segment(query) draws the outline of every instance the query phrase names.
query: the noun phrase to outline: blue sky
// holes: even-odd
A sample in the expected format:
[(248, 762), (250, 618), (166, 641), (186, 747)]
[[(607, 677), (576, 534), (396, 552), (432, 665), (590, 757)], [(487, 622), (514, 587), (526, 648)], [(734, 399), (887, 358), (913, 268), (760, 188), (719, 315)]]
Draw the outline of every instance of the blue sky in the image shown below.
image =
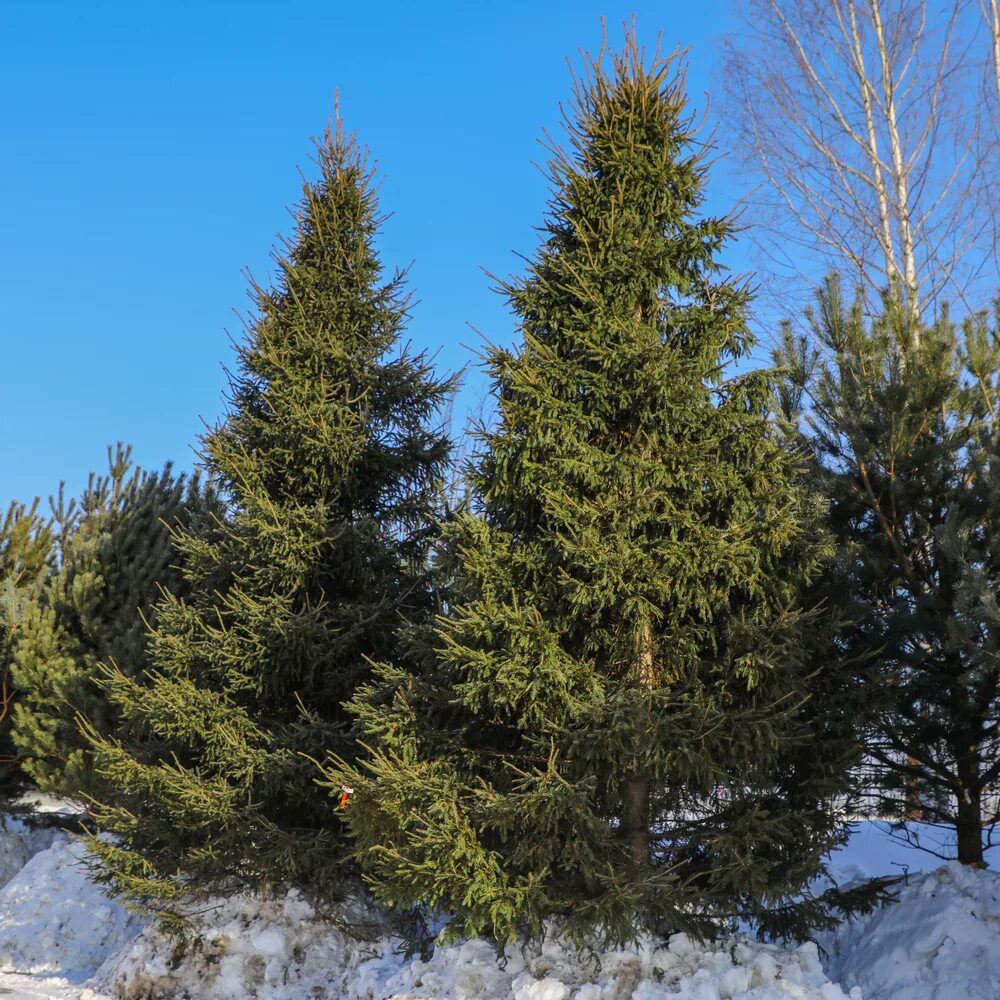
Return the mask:
[[(114, 440), (131, 441), (141, 464), (156, 468), (169, 458), (189, 469), (199, 431), (223, 413), (224, 372), (247, 305), (245, 269), (266, 282), (274, 237), (290, 230), (288, 209), (299, 193), (298, 168), (310, 174), (311, 137), (323, 131), (339, 87), (343, 118), (371, 150), (383, 175), (382, 207), (391, 214), (380, 247), (387, 266), (412, 264), (412, 344), (436, 352), (443, 369), (467, 365), (482, 335), (498, 343), (514, 338), (513, 323), (482, 269), (505, 275), (521, 268), (515, 252), (531, 253), (546, 197), (538, 138), (559, 127), (559, 104), (570, 92), (566, 58), (599, 45), (602, 14), (616, 43), (624, 20), (634, 13), (642, 40), (691, 47), (689, 85), (693, 106), (704, 109), (704, 91), (718, 91), (717, 62), (721, 37), (731, 26), (730, 3), (566, 1), (481, 4), (378, 2), (17, 2), (0, 3), (0, 120), (4, 151), (0, 159), (0, 503), (52, 493), (62, 478), (75, 493)], [(713, 174), (709, 208), (725, 212), (743, 193), (722, 168)], [(473, 368), (455, 408), (459, 424), (485, 393), (483, 377)], [(739, 246), (730, 259), (739, 270), (747, 266)]]

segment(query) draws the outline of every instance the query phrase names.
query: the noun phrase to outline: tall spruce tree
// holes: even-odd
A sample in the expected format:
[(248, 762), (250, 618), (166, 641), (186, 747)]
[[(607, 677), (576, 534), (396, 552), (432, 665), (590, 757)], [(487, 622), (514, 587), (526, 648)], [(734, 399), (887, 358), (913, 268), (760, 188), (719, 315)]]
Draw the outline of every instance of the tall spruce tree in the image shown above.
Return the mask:
[(199, 889), (299, 884), (318, 894), (336, 893), (351, 875), (346, 831), (331, 810), (310, 758), (331, 749), (353, 759), (352, 721), (342, 705), (369, 672), (369, 660), (395, 656), (399, 626), (427, 615), (432, 607), (426, 551), (450, 444), (439, 428), (439, 410), (451, 392), (451, 381), (434, 378), (428, 360), (399, 348), (408, 305), (401, 273), (385, 281), (374, 243), (380, 223), (372, 174), (358, 145), (338, 127), (318, 145), (319, 181), (304, 184), (295, 238), (275, 260), (281, 278), (273, 289), (253, 286), (257, 312), (238, 348), (228, 416), (203, 439), (204, 462), (228, 506), (225, 519), (178, 537), (191, 596), (164, 598), (151, 639), (152, 668), (144, 681), (115, 670), (108, 675), (112, 697), (132, 729), (128, 739), (93, 739), (101, 775), (114, 786), (114, 796), (94, 812), (97, 822), (121, 839), (92, 842), (114, 890), (171, 912), (171, 901)]
[(9, 797), (22, 789), (25, 778), (12, 737), (13, 708), (17, 692), (12, 673), (15, 647), (25, 620), (42, 590), (52, 568), (55, 540), (52, 520), (40, 515), (38, 498), (30, 505), (12, 501), (0, 523), (0, 794)]
[(843, 757), (810, 743), (812, 767), (805, 767), (804, 665), (798, 659), (796, 596), (823, 554), (812, 528), (823, 512), (799, 485), (799, 462), (770, 424), (768, 376), (727, 371), (752, 345), (745, 321), (746, 289), (722, 277), (717, 255), (733, 231), (727, 220), (698, 217), (705, 184), (704, 149), (696, 142), (676, 58), (647, 61), (631, 36), (623, 54), (591, 61), (576, 88), (568, 151), (556, 150), (550, 169), (553, 193), (542, 246), (524, 279), (501, 286), (519, 319), (523, 342), (517, 350), (492, 349), (488, 359), (500, 415), (494, 428), (481, 431), (481, 454), (470, 470), (475, 509), (449, 526), (444, 545), (457, 587), (446, 616), (411, 634), (410, 661), (387, 662), (351, 702), (371, 754), (354, 768), (332, 759), (324, 768), (334, 789), (347, 782), (355, 791), (344, 812), (375, 895), (389, 904), (425, 906), (449, 914), (451, 933), (489, 933), (504, 941), (542, 932), (547, 917), (558, 916), (578, 939), (594, 930), (617, 942), (663, 925), (706, 933), (722, 917), (760, 914), (804, 885), (840, 832), (821, 797), (844, 780)]
[(169, 465), (158, 473), (145, 472), (132, 463), (130, 447), (108, 448), (108, 473), (91, 476), (78, 502), (53, 505), (58, 532), (58, 564), (40, 596), (25, 613), (13, 653), (13, 677), (19, 697), (13, 713), (12, 736), (24, 771), (44, 790), (71, 797), (97, 794), (91, 756), (75, 721), (78, 714), (100, 733), (115, 733), (119, 716), (99, 681), (101, 664), (116, 663), (131, 676), (142, 675), (148, 666), (146, 630), (156, 621), (155, 606), (164, 590), (182, 595), (184, 585), (172, 533), (189, 525), (193, 518), (208, 516), (212, 501), (195, 478), (174, 475)]
[(944, 311), (933, 324), (918, 327), (894, 290), (886, 294), (881, 311), (868, 319), (860, 299), (848, 306), (836, 277), (827, 280), (802, 336), (787, 328), (778, 359), (789, 374), (787, 408), (814, 450), (816, 483), (831, 499), (831, 522), (840, 552), (825, 581), (829, 608), (838, 607), (845, 624), (836, 631), (834, 646), (852, 664), (855, 683), (863, 685), (869, 729), (866, 742), (877, 815), (917, 820), (952, 832), (951, 851), (945, 837), (924, 837), (923, 846), (980, 867), (990, 830), (999, 818), (995, 789), (1000, 770), (1000, 542), (994, 517), (1000, 505), (1000, 444), (995, 416), (1000, 409), (1000, 340), (997, 314), (972, 316), (957, 328)]

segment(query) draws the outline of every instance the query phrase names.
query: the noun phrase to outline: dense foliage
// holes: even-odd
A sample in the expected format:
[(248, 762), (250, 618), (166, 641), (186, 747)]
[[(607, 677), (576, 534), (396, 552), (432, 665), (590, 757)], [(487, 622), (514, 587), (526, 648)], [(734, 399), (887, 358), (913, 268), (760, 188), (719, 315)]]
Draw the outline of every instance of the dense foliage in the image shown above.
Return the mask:
[(57, 506), (58, 548), (55, 568), (37, 599), (25, 610), (13, 656), (13, 679), (19, 696), (13, 712), (13, 737), (24, 771), (45, 791), (72, 796), (91, 795), (98, 791), (86, 742), (76, 726), (78, 715), (99, 732), (113, 735), (118, 726), (118, 714), (101, 683), (100, 666), (115, 663), (130, 676), (142, 676), (148, 665), (146, 630), (156, 622), (155, 606), (164, 591), (181, 595), (185, 587), (172, 534), (209, 513), (212, 501), (195, 478), (174, 475), (169, 466), (154, 474), (134, 467), (128, 448), (109, 449), (107, 475), (92, 475), (80, 498), (67, 506)]
[(25, 779), (12, 738), (13, 705), (17, 694), (12, 673), (15, 649), (25, 619), (44, 586), (51, 568), (55, 535), (53, 522), (39, 513), (39, 503), (37, 499), (30, 505), (12, 501), (0, 523), (0, 792), (8, 798), (19, 791)]
[(90, 729), (99, 773), (113, 791), (93, 815), (120, 840), (92, 842), (116, 891), (157, 905), (199, 887), (306, 883), (317, 894), (339, 890), (349, 869), (349, 844), (309, 758), (331, 750), (351, 758), (355, 752), (351, 720), (342, 706), (369, 672), (369, 660), (394, 656), (398, 626), (427, 614), (431, 601), (425, 558), (449, 443), (434, 423), (451, 383), (433, 378), (427, 360), (398, 350), (407, 307), (400, 274), (384, 280), (373, 244), (379, 224), (373, 178), (355, 142), (338, 130), (318, 145), (320, 180), (305, 184), (294, 239), (275, 261), (281, 278), (274, 288), (254, 287), (257, 311), (238, 350), (228, 417), (203, 439), (204, 462), (226, 505), (225, 516), (177, 536), (189, 595), (164, 597), (150, 641), (150, 669), (144, 679), (118, 666), (107, 671), (111, 697), (130, 727), (128, 739), (105, 738)]
[(645, 55), (631, 32), (621, 54), (601, 52), (575, 81), (565, 148), (552, 145), (550, 206), (525, 275), (498, 284), (518, 324), (513, 346), (487, 349), (495, 415), (473, 435), (475, 451), (459, 482), (441, 415), (455, 384), (401, 343), (409, 312), (404, 275), (382, 273), (375, 175), (352, 135), (328, 131), (318, 145), (318, 179), (304, 182), (294, 235), (275, 256), (276, 282), (252, 287), (254, 310), (237, 347), (226, 416), (203, 437), (198, 476), (142, 472), (121, 445), (77, 501), (11, 506), (0, 522), (0, 793), (12, 798), (26, 781), (85, 802), (95, 869), (114, 892), (175, 917), (190, 893), (303, 886), (322, 903), (366, 885), (411, 928), (492, 936), (500, 946), (557, 924), (575, 941), (629, 942), (645, 931), (705, 934), (742, 919), (768, 933), (803, 934), (875, 898), (868, 888), (814, 899), (808, 888), (839, 841), (863, 779), (876, 815), (952, 828), (960, 861), (980, 866), (998, 810), (1000, 765), (1000, 548), (994, 527), (1000, 503), (1000, 308), (954, 324), (946, 309), (928, 323), (890, 287), (877, 308), (845, 303), (836, 277), (827, 280), (802, 332), (786, 326), (771, 369), (753, 370), (748, 288), (722, 266), (736, 224), (704, 210), (709, 155), (687, 107), (682, 58)]
[(995, 518), (1000, 505), (1000, 442), (996, 420), (1000, 399), (1000, 345), (997, 315), (978, 314), (957, 327), (944, 311), (931, 326), (916, 321), (890, 290), (875, 317), (867, 318), (860, 300), (846, 305), (838, 281), (830, 278), (820, 295), (805, 336), (787, 331), (779, 357), (789, 375), (786, 411), (796, 419), (814, 451), (816, 486), (831, 498), (831, 523), (839, 544), (839, 557), (827, 581), (829, 607), (839, 607), (847, 624), (837, 630), (833, 646), (851, 664), (869, 711), (868, 752), (875, 812), (898, 820), (915, 819), (954, 829), (959, 861), (980, 866), (989, 829), (997, 818), (996, 800), (988, 797), (1000, 775), (1000, 541)]
[(369, 882), (383, 902), (443, 910), (453, 933), (540, 934), (547, 917), (558, 916), (580, 938), (595, 929), (616, 942), (662, 926), (703, 932), (733, 914), (758, 917), (804, 887), (840, 833), (827, 799), (844, 784), (848, 751), (836, 740), (804, 768), (791, 762), (816, 735), (802, 706), (807, 684), (799, 637), (805, 618), (796, 601), (822, 559), (821, 504), (801, 486), (799, 460), (771, 424), (769, 376), (732, 371), (753, 344), (746, 326), (747, 291), (723, 276), (718, 257), (733, 231), (729, 221), (701, 216), (706, 167), (685, 103), (683, 76), (675, 59), (646, 59), (632, 40), (622, 55), (590, 61), (576, 88), (568, 150), (556, 150), (550, 169), (553, 192), (542, 244), (524, 279), (502, 284), (520, 324), (521, 344), (488, 355), (499, 419), (480, 434), (480, 455), (469, 470), (474, 508), (447, 528), (445, 550), (456, 593), (434, 627), (412, 631), (409, 660), (387, 660), (351, 703), (371, 754), (359, 765), (327, 764), (330, 783), (355, 788), (346, 812)]

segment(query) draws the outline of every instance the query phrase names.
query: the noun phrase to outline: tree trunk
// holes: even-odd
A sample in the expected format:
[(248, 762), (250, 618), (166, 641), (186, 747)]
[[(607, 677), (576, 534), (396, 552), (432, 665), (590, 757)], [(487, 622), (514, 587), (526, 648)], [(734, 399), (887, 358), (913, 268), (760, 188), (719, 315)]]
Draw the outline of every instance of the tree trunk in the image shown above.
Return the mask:
[[(636, 769), (626, 774), (623, 793), (622, 832), (635, 863), (647, 867), (650, 863), (650, 838), (649, 834), (651, 786), (650, 778)], [(637, 630), (636, 647), (635, 680), (641, 692), (648, 692), (654, 688), (656, 682), (651, 630), (648, 622), (643, 622)]]
[(962, 743), (956, 755), (957, 775), (961, 787), (958, 795), (955, 819), (958, 859), (962, 864), (981, 868), (985, 867), (982, 844), (982, 812), (980, 776), (980, 752), (975, 740)]
[(979, 868), (985, 867), (982, 844), (982, 830), (981, 799), (980, 792), (967, 792), (958, 801), (955, 826), (956, 826), (958, 857), (960, 863)]
[[(922, 822), (924, 813), (922, 804), (920, 788), (920, 778), (915, 774), (911, 774), (906, 780), (905, 807), (904, 817), (909, 822)], [(908, 755), (907, 762), (908, 766), (916, 768), (918, 764), (916, 758)]]
[(626, 777), (623, 807), (623, 831), (635, 864), (646, 866), (650, 864), (649, 832), (650, 780), (646, 777), (636, 774), (631, 774)]

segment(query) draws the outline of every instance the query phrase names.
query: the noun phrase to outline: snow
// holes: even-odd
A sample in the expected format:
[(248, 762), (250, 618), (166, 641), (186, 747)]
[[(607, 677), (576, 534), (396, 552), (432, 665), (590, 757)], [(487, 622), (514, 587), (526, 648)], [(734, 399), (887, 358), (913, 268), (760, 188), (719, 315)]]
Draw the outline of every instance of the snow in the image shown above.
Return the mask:
[[(294, 998), (342, 996), (360, 965), (378, 953), (377, 949), (344, 935), (332, 922), (321, 919), (299, 892), (292, 890), (281, 897), (267, 900), (244, 896), (200, 902), (190, 918), (193, 932), (183, 939), (172, 938), (154, 925), (147, 928), (123, 952), (99, 970), (93, 985), (121, 998), (180, 997), (233, 1000), (252, 997), (286, 1000)], [(371, 919), (361, 911), (360, 919)]]
[(0, 995), (5, 1000), (114, 1000), (85, 987), (81, 988), (57, 978), (38, 978), (25, 975), (4, 973), (0, 972)]
[(788, 950), (736, 937), (707, 948), (678, 933), (666, 941), (644, 938), (637, 947), (601, 952), (579, 950), (553, 932), (542, 944), (509, 951), (505, 962), (498, 962), (494, 945), (479, 939), (438, 948), (428, 961), (404, 959), (386, 937), (373, 942), (354, 939), (316, 915), (309, 903), (294, 891), (268, 902), (246, 896), (215, 901), (197, 915), (193, 939), (178, 943), (151, 926), (95, 977), (94, 986), (124, 1000), (167, 997), (206, 1000), (336, 998), (363, 1000), (370, 998), (433, 998), (453, 1000), (595, 1000), (683, 998), (700, 1000), (847, 1000), (848, 995), (824, 975), (815, 943)]
[[(873, 874), (910, 873), (894, 890), (898, 903), (846, 923), (797, 948), (763, 944), (739, 935), (706, 946), (678, 933), (666, 939), (643, 938), (634, 948), (576, 950), (552, 926), (544, 942), (513, 950), (499, 963), (492, 943), (475, 939), (438, 947), (428, 961), (402, 956), (372, 912), (358, 904), (345, 905), (339, 922), (325, 918), (296, 890), (271, 898), (240, 896), (192, 903), (190, 934), (172, 939), (155, 925), (146, 925), (111, 900), (86, 876), (82, 844), (59, 832), (35, 830), (20, 820), (0, 820), (0, 881), (14, 872), (0, 892), (0, 985), (0, 996), (19, 1000), (381, 1000), (797, 1000), (996, 1000), (1000, 995), (1000, 874), (946, 865), (886, 835), (884, 825), (856, 824), (849, 844), (831, 858), (831, 872), (839, 882)], [(342, 926), (366, 922), (368, 937), (350, 936)]]
[(0, 891), (0, 971), (54, 974), (72, 981), (84, 981), (109, 956), (120, 949), (142, 929), (142, 922), (104, 894), (88, 877), (84, 864), (85, 850), (82, 843), (59, 833), (50, 847), (34, 855)]
[[(845, 883), (868, 877), (934, 871), (945, 861), (926, 850), (920, 850), (912, 844), (917, 841), (938, 854), (955, 857), (954, 834), (928, 824), (908, 823), (903, 827), (895, 827), (886, 822), (863, 821), (852, 823), (849, 843), (832, 853), (829, 863), (831, 874), (838, 883)], [(1000, 846), (985, 851), (985, 858), (990, 867), (1000, 869)]]
[(1000, 996), (1000, 873), (971, 869), (954, 862), (929, 873), (910, 876), (895, 890), (896, 904), (845, 923), (831, 933), (820, 936), (820, 945), (830, 953), (826, 966), (831, 976), (848, 986), (861, 986), (865, 1000), (995, 1000)]
[(25, 835), (24, 824), (11, 817), (3, 817), (0, 821), (0, 885), (5, 885), (25, 866), (32, 855), (28, 839)]
[(516, 1000), (611, 1000), (622, 997), (645, 1000), (681, 997), (693, 1000), (846, 1000), (847, 995), (823, 973), (816, 946), (810, 942), (796, 949), (780, 948), (737, 937), (705, 947), (682, 934), (675, 934), (667, 941), (644, 938), (636, 947), (600, 952), (580, 951), (554, 934), (543, 943), (509, 953), (505, 967), (499, 967), (493, 946), (484, 941), (470, 941), (437, 950), (428, 963), (416, 960), (404, 964), (384, 981), (384, 987), (373, 995), (414, 998), (448, 997), (465, 1000), (510, 997)]
[[(831, 874), (841, 883), (883, 874), (906, 876), (892, 891), (895, 902), (868, 915), (857, 917), (818, 937), (821, 948), (827, 953), (826, 968), (831, 977), (847, 986), (860, 986), (865, 1000), (996, 1000), (1000, 995), (1000, 873), (990, 870), (980, 871), (951, 862), (944, 866), (933, 855), (915, 849), (908, 841), (913, 839), (946, 851), (949, 847), (936, 829), (910, 824), (908, 831), (892, 833), (886, 824), (857, 824), (847, 845), (831, 857)], [(1000, 848), (985, 853), (994, 866), (1000, 861)]]

